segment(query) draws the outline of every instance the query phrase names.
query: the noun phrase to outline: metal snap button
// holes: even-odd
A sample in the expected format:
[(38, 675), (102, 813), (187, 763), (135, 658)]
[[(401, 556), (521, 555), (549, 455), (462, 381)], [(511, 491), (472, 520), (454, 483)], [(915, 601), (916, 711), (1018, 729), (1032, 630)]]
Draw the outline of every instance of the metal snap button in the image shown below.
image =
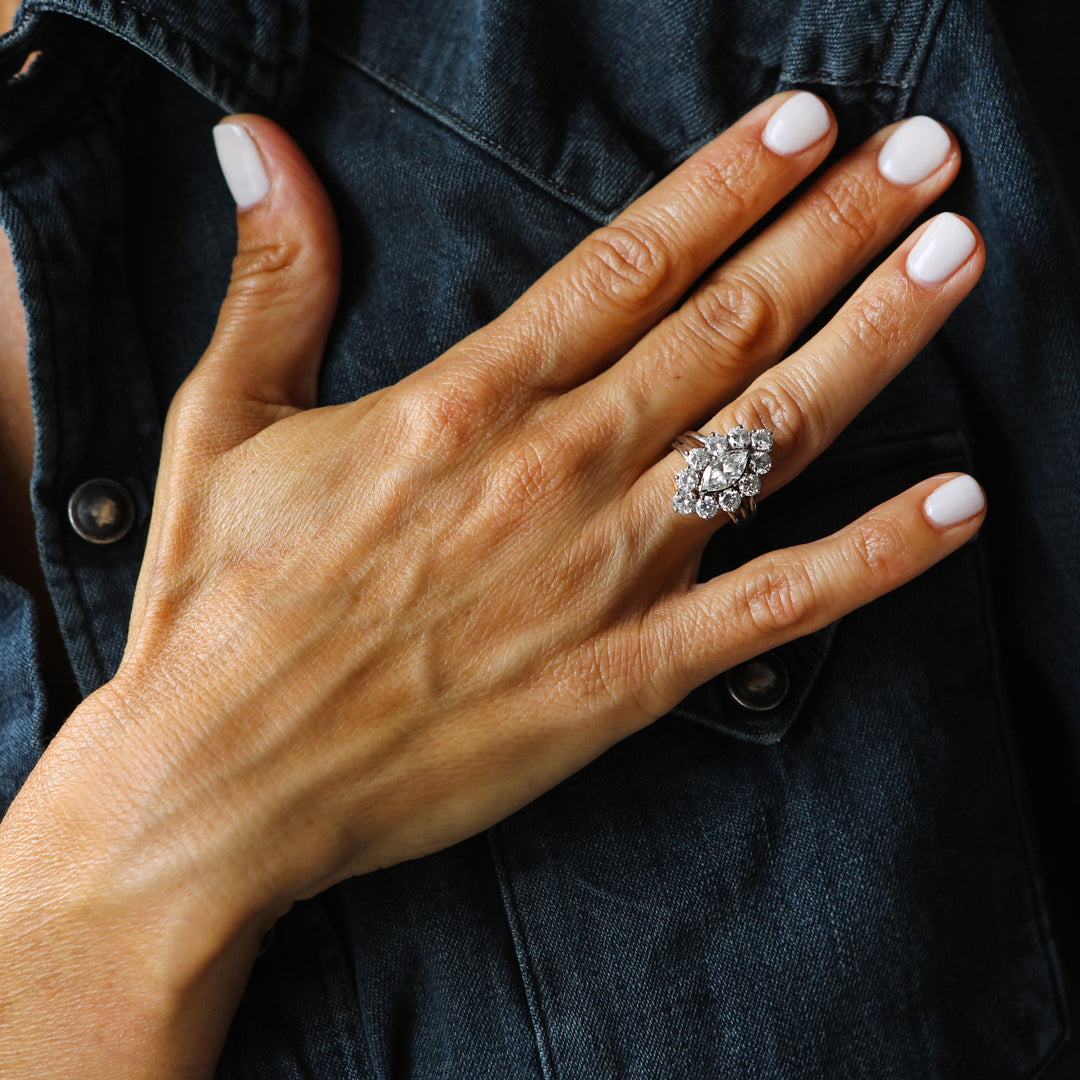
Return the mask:
[(787, 696), (790, 686), (790, 680), (787, 668), (782, 659), (774, 652), (767, 652), (730, 669), (724, 674), (727, 690), (736, 703), (744, 708), (755, 711), (766, 711), (778, 707)]
[(112, 543), (126, 535), (134, 522), (135, 512), (133, 501), (128, 491), (120, 484), (108, 478), (93, 478), (79, 485), (72, 493), (68, 502), (68, 518), (75, 532), (85, 540), (95, 543)]

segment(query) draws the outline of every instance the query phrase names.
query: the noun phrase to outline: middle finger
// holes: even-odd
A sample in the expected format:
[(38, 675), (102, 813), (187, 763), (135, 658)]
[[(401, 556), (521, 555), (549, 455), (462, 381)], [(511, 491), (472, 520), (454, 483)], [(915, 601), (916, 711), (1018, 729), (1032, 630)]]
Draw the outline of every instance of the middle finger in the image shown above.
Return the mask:
[(813, 317), (876, 254), (944, 191), (956, 175), (961, 154), (955, 140), (945, 128), (928, 117), (916, 117), (881, 130), (828, 171), (772, 225), (720, 266), (685, 301), (611, 368), (578, 390), (611, 402), (626, 438), (624, 445), (631, 475), (637, 475), (680, 432), (696, 426), (743, 390), (758, 373), (776, 362)]

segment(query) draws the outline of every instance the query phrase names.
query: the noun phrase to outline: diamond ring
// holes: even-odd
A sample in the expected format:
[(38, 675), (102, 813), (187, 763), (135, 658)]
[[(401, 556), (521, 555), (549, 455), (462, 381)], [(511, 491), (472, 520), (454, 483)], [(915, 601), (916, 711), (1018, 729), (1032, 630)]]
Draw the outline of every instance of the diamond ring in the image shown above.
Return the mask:
[(755, 517), (757, 508), (756, 497), (762, 487), (760, 477), (773, 466), (769, 451), (773, 445), (773, 433), (765, 428), (749, 430), (740, 425), (725, 434), (713, 433), (705, 435), (695, 431), (686, 432), (671, 444), (686, 457), (686, 466), (676, 475), (676, 490), (673, 500), (674, 509), (681, 514), (695, 513), (703, 519), (711, 519), (723, 508), (736, 526), (745, 526)]

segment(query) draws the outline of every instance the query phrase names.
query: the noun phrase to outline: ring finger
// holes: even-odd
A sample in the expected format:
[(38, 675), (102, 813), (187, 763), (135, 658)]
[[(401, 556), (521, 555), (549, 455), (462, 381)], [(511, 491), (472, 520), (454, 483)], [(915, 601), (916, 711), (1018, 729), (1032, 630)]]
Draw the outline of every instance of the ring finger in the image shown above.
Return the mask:
[[(762, 372), (739, 397), (723, 409), (703, 430), (725, 432), (740, 424), (748, 428), (767, 428), (774, 434), (773, 468), (761, 477), (761, 498), (799, 474), (929, 341), (980, 276), (986, 258), (981, 238), (968, 219), (944, 212), (923, 225), (877, 268), (822, 330), (789, 357)], [(702, 543), (701, 530), (687, 527), (687, 519), (673, 510), (674, 477), (683, 460), (673, 451), (646, 472), (629, 493), (631, 520), (647, 522), (655, 544), (670, 548), (673, 533), (681, 533), (685, 547)]]
[(777, 361), (810, 321), (860, 269), (942, 193), (956, 175), (961, 154), (948, 130), (928, 117), (916, 117), (880, 131), (831, 168), (778, 219), (731, 258), (727, 259), (678, 307), (620, 361), (583, 390), (613, 403), (625, 435), (631, 475), (638, 475), (679, 432), (697, 424), (744, 389), (756, 374)]

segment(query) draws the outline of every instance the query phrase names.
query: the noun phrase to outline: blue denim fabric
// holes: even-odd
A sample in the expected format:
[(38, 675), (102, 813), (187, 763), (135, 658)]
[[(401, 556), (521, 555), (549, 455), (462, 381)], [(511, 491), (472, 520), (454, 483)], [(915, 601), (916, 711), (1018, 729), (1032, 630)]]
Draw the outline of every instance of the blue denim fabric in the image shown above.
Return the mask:
[[(766, 501), (753, 530), (719, 532), (701, 571), (712, 575), (762, 551), (823, 535), (924, 476), (952, 467), (973, 472), (988, 490), (989, 517), (975, 540), (906, 586), (779, 650), (793, 677), (788, 698), (766, 714), (741, 709), (720, 678), (502, 823), (443, 852), (345, 882), (285, 915), (255, 968), (219, 1065), (220, 1078), (539, 1078), (752, 1077), (756, 1080), (1075, 1077), (1079, 893), (1067, 870), (1080, 842), (1080, 487), (1080, 303), (1080, 244), (1057, 198), (1048, 156), (984, 0), (640, 0), (489, 0), (24, 0), (15, 29), (0, 40), (0, 76), (11, 77), (31, 48), (43, 49), (31, 71), (0, 89), (0, 218), (11, 240), (29, 325), (36, 450), (32, 495), (42, 562), (78, 684), (88, 694), (118, 667), (152, 499), (163, 419), (172, 395), (208, 342), (234, 253), (234, 210), (214, 158), (209, 129), (224, 111), (265, 111), (295, 134), (329, 189), (344, 237), (344, 286), (320, 381), (320, 403), (348, 401), (404, 376), (495, 315), (578, 240), (755, 103), (776, 90), (805, 85), (828, 98), (841, 123), (837, 155), (906, 113), (928, 112), (952, 127), (966, 154), (961, 174), (939, 205), (969, 215), (987, 238), (986, 273), (934, 341), (800, 477)], [(57, 722), (36, 663), (36, 611), (24, 589), (0, 579), (0, 807), (11, 801)], [(137, 502), (136, 527), (115, 545), (87, 545), (65, 523), (69, 491), (93, 475), (121, 480)]]

